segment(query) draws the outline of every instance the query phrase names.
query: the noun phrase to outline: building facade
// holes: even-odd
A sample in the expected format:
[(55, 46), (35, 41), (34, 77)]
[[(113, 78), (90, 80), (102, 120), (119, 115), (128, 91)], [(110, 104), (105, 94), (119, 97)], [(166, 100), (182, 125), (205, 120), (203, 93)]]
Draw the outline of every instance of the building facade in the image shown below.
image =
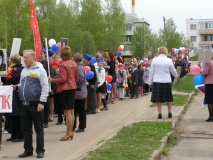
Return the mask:
[(126, 13), (125, 17), (126, 27), (126, 32), (125, 37), (123, 43), (124, 47), (123, 54), (124, 58), (125, 56), (127, 57), (132, 56), (131, 51), (131, 42), (135, 32), (136, 32), (137, 28), (138, 27), (149, 26), (149, 22), (148, 24), (147, 22), (142, 20), (135, 15), (137, 14), (131, 13)]
[(186, 36), (188, 40), (189, 38), (194, 45), (193, 46), (194, 51), (198, 51), (198, 49), (202, 49), (211, 50), (213, 49), (213, 19), (195, 19), (191, 18), (186, 20)]

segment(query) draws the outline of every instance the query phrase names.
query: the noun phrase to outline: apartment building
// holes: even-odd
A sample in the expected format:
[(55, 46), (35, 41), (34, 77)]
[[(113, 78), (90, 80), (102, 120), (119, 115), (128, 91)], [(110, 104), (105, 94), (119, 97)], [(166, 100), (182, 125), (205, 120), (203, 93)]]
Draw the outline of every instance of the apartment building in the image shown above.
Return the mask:
[(199, 48), (203, 49), (212, 50), (213, 48), (213, 19), (195, 19), (191, 18), (186, 20), (186, 37), (192, 41), (194, 45), (193, 46), (194, 51), (198, 51)]
[(137, 28), (137, 27), (150, 26), (148, 25), (150, 24), (136, 16), (136, 14), (132, 13), (126, 13), (125, 15), (126, 31), (125, 37), (123, 43), (124, 47), (123, 54), (124, 57), (130, 57), (132, 55), (131, 52), (131, 42), (135, 32), (136, 32)]

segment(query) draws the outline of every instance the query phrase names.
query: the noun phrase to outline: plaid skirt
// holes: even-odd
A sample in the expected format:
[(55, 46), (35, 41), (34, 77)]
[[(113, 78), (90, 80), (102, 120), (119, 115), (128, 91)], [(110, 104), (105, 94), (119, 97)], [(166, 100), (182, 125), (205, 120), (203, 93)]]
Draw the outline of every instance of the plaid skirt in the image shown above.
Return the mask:
[(173, 101), (172, 88), (172, 84), (170, 83), (160, 83), (154, 82), (153, 85), (152, 91), (151, 102), (155, 103), (158, 102), (163, 102), (161, 103), (167, 102), (171, 102)]

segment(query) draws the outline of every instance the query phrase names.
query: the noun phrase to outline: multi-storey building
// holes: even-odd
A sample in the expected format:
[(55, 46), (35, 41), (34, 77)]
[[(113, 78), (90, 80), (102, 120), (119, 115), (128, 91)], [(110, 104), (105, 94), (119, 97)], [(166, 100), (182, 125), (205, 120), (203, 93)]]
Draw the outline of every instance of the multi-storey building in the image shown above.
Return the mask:
[(186, 37), (191, 40), (192, 43), (193, 41), (193, 45), (194, 51), (198, 51), (199, 48), (203, 49), (212, 50), (213, 48), (213, 19), (195, 19), (191, 18), (186, 20)]

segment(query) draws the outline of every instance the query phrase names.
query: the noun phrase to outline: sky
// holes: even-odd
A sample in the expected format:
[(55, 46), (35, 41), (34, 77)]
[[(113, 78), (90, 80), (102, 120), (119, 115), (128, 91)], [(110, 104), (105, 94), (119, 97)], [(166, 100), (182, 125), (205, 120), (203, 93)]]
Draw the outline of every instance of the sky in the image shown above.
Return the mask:
[[(185, 35), (186, 29), (186, 19), (190, 19), (191, 17), (194, 19), (208, 19), (213, 18), (212, 9), (213, 11), (213, 0), (135, 0), (135, 12), (139, 18), (145, 18), (145, 20), (149, 23), (151, 28), (153, 32), (158, 32), (159, 28), (163, 28), (163, 17), (164, 15), (166, 19), (173, 18), (174, 21), (177, 27), (177, 31), (179, 32), (183, 32)], [(125, 12), (127, 13), (131, 13), (132, 11), (132, 0), (121, 0), (122, 6)]]

